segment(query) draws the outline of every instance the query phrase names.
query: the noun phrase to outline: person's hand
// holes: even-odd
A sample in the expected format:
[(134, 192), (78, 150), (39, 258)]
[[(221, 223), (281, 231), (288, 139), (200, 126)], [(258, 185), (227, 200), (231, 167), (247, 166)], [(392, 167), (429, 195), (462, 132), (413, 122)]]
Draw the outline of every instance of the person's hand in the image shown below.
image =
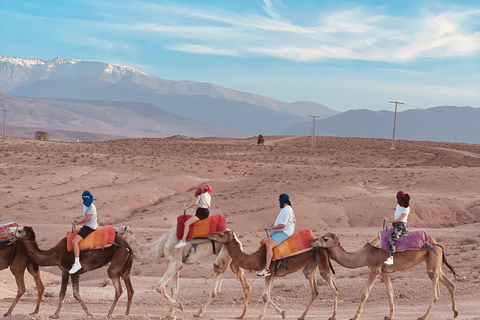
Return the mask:
[(71, 222), (75, 225), (76, 225), (80, 224), (76, 221), (78, 220), (73, 220), (73, 222)]

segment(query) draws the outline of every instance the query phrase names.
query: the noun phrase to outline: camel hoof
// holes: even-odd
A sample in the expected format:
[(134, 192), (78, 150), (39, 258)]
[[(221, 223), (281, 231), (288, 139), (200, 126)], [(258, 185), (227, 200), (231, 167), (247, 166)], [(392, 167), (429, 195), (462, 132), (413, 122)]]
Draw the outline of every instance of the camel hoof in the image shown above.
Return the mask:
[(198, 313), (193, 315), (195, 318), (199, 318), (203, 315), (201, 313)]
[(285, 319), (286, 315), (286, 311), (282, 311), (281, 313), (282, 319)]
[(182, 312), (183, 310), (183, 306), (181, 302), (178, 302), (178, 307)]
[(454, 311), (454, 317), (455, 319), (458, 315), (458, 311)]
[(52, 315), (48, 318), (53, 319), (58, 319), (59, 317), (59, 315), (55, 314), (53, 315)]
[(10, 316), (10, 313), (5, 313), (3, 316), (5, 317)]

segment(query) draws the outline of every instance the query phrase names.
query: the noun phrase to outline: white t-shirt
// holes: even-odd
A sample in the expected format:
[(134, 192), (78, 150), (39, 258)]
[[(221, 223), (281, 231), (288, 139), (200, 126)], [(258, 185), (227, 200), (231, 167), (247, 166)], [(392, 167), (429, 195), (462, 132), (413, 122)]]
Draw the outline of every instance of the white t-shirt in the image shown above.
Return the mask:
[(197, 197), (199, 197), (199, 202), (197, 203), (197, 207), (202, 208), (209, 209), (211, 206), (211, 195), (207, 192), (205, 192)]
[(285, 232), (288, 236), (292, 236), (295, 230), (295, 225), (296, 221), (295, 217), (294, 212), (291, 206), (287, 205), (283, 208), (282, 208), (274, 224), (274, 226), (276, 226), (280, 224), (284, 224), (286, 225), (283, 229), (279, 229), (277, 230), (281, 231)]
[(395, 212), (394, 219), (398, 219), (402, 214), (406, 214), (405, 218), (400, 222), (402, 222), (406, 223), (407, 221), (408, 215), (410, 211), (410, 207), (405, 208), (397, 204)]
[(92, 214), (91, 218), (86, 222), (82, 225), (87, 226), (95, 230), (98, 228), (97, 218), (97, 214), (95, 205), (93, 203), (88, 207), (84, 205), (83, 208), (83, 217), (84, 217), (89, 214)]

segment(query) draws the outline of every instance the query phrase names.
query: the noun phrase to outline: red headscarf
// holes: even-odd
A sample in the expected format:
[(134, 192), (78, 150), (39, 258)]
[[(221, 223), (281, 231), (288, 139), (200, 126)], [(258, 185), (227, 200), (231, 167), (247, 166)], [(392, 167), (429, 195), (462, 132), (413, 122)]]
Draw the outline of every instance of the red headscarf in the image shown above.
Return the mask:
[(206, 192), (208, 192), (210, 194), (212, 191), (212, 187), (209, 185), (203, 185), (197, 189), (195, 193), (195, 197), (196, 197)]
[(397, 198), (397, 203), (401, 206), (406, 208), (409, 207), (409, 202), (410, 198), (409, 194), (406, 193), (402, 191), (398, 191), (396, 196)]

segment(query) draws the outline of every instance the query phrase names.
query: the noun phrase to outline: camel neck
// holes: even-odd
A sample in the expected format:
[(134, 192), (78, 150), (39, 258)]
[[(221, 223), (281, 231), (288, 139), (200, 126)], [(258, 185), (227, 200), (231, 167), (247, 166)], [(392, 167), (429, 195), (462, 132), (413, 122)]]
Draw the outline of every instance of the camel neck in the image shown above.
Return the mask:
[(160, 238), (153, 242), (145, 244), (140, 244), (137, 240), (134, 235), (129, 236), (125, 238), (134, 252), (136, 258), (143, 260), (155, 260), (165, 256), (165, 245), (168, 239), (173, 237), (171, 236), (176, 233), (176, 227), (174, 227), (161, 236)]
[(260, 270), (265, 267), (266, 259), (266, 254), (265, 245), (262, 245), (259, 250), (251, 254), (247, 254), (243, 252), (241, 243), (239, 243), (235, 238), (235, 240), (225, 244), (230, 255), (234, 263), (239, 266), (247, 270)]
[(40, 266), (61, 266), (61, 257), (59, 253), (66, 251), (66, 238), (64, 238), (54, 247), (50, 249), (46, 250), (41, 250), (36, 242), (24, 242), (27, 252), (30, 257), (34, 262)]
[(354, 252), (349, 253), (345, 251), (342, 247), (334, 247), (328, 248), (328, 253), (331, 259), (332, 259), (344, 267), (353, 269), (362, 267), (367, 266), (367, 255), (368, 247), (366, 244), (361, 250)]

